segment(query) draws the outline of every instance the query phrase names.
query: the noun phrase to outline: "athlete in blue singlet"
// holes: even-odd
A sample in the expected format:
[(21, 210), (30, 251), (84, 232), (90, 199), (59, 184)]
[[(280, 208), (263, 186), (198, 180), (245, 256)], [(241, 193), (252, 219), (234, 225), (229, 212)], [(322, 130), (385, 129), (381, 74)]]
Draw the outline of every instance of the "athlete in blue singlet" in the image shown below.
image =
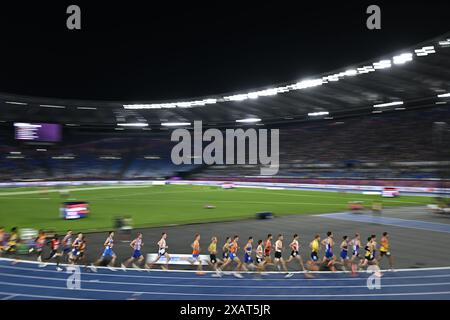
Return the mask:
[(252, 254), (252, 249), (253, 237), (249, 237), (248, 241), (245, 246), (244, 249), (245, 254), (244, 255), (244, 261), (246, 264), (253, 263)]
[[(143, 238), (142, 233), (138, 233), (136, 238), (132, 242), (131, 240), (130, 246), (133, 250), (133, 252), (132, 256), (123, 263), (122, 262), (121, 267), (125, 270), (131, 262), (137, 259), (138, 263), (141, 264), (144, 259), (144, 257), (142, 254), (141, 250), (143, 245), (143, 241), (142, 238)], [(139, 268), (139, 266), (133, 263), (133, 267), (138, 268)]]
[(328, 261), (328, 266), (332, 265), (333, 264), (335, 260), (335, 255), (334, 257), (333, 250), (334, 242), (333, 235), (331, 231), (327, 232), (327, 238), (322, 241), (322, 244), (325, 248), (325, 255), (323, 259), (323, 263), (326, 263), (324, 262)]
[(244, 262), (245, 264), (244, 269), (249, 269), (247, 268), (253, 269), (257, 268), (256, 267), (253, 260), (252, 256), (253, 250), (253, 237), (249, 237), (248, 241), (244, 247)]
[[(110, 231), (107, 238), (104, 243), (105, 248), (103, 252), (101, 257), (95, 262), (94, 266), (100, 265), (100, 264), (105, 262), (107, 259), (111, 259), (108, 265), (110, 267), (114, 267), (115, 261), (117, 257), (113, 250), (114, 242), (114, 232)], [(112, 271), (116, 271), (117, 270), (111, 269)]]
[(347, 259), (349, 259), (348, 253), (348, 249), (349, 243), (348, 236), (344, 236), (343, 239), (343, 240), (340, 246), (341, 251), (340, 254), (341, 261), (344, 263)]
[(68, 256), (72, 249), (72, 230), (68, 230), (62, 241), (63, 252), (63, 255), (67, 255)]
[(68, 259), (71, 264), (74, 264), (80, 257), (80, 248), (82, 244), (82, 241), (83, 237), (82, 233), (78, 233), (77, 237), (73, 242), (71, 246), (72, 248), (71, 252), (69, 253), (69, 257)]

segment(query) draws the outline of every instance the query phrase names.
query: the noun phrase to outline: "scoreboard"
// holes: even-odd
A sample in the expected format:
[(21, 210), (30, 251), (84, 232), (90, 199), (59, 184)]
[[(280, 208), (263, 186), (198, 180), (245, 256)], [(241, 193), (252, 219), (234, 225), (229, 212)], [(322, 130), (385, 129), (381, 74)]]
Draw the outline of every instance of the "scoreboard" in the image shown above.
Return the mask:
[(15, 137), (17, 140), (32, 141), (53, 142), (57, 142), (61, 140), (61, 125), (57, 124), (41, 123), (18, 123), (14, 123), (15, 131)]

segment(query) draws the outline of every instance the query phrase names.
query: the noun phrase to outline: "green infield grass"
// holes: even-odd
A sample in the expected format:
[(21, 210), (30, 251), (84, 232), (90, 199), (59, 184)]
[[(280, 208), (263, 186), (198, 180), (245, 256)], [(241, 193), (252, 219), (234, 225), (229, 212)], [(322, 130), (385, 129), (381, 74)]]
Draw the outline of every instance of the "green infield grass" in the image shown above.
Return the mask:
[[(278, 190), (239, 188), (224, 190), (218, 187), (198, 186), (164, 185), (166, 186), (123, 186), (79, 187), (65, 188), (71, 191), (63, 198), (58, 189), (46, 188), (30, 188), (0, 189), (0, 225), (8, 229), (14, 226), (21, 228), (48, 229), (62, 232), (68, 229), (79, 231), (107, 230), (112, 228), (114, 216), (131, 216), (135, 227), (157, 226), (243, 219), (255, 217), (256, 212), (267, 211), (273, 212), (276, 216), (298, 214), (314, 214), (345, 211), (349, 201), (362, 201), (366, 207), (370, 207), (373, 201), (378, 200), (385, 206), (411, 206), (424, 205), (433, 202), (433, 198), (405, 196), (393, 199), (382, 198), (378, 195), (366, 195), (346, 193), (292, 190)], [(89, 201), (91, 212), (89, 217), (78, 220), (64, 220), (59, 217), (60, 204), (64, 201)], [(214, 209), (205, 209), (206, 205), (214, 206)]]

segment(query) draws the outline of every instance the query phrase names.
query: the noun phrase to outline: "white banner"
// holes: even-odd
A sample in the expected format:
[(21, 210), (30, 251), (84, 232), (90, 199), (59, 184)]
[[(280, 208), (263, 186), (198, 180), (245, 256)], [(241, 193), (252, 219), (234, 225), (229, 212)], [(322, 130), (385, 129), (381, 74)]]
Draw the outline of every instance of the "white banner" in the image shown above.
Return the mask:
[[(193, 259), (191, 254), (175, 254), (169, 253), (170, 257), (170, 259), (169, 264), (178, 265), (191, 265), (191, 264), (190, 260), (195, 261), (194, 265), (198, 265), (198, 263), (194, 260)], [(208, 262), (210, 259), (208, 255), (201, 255), (199, 256), (201, 263), (202, 261), (202, 265), (208, 265)], [(157, 254), (147, 254), (146, 263), (150, 263), (156, 260), (157, 256)], [(162, 256), (155, 264), (166, 264), (166, 256)]]

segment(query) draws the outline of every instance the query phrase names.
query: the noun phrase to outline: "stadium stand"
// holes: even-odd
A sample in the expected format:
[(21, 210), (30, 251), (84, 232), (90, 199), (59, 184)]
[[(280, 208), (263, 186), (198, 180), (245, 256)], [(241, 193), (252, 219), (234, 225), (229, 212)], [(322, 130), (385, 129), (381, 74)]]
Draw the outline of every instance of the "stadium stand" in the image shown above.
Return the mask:
[[(450, 118), (450, 109), (442, 107), (359, 116), (341, 119), (310, 121), (293, 124), (280, 125), (280, 168), (277, 177), (284, 178), (337, 180), (342, 179), (367, 179), (432, 180), (440, 177), (440, 171), (448, 167), (448, 162), (441, 159), (433, 144), (433, 127), (436, 122)], [(214, 165), (203, 168), (197, 165), (187, 165), (175, 166), (170, 159), (170, 152), (175, 143), (170, 141), (170, 131), (155, 133), (142, 132), (125, 135), (121, 132), (89, 134), (72, 133), (67, 130), (64, 142), (47, 146), (43, 148), (28, 144), (20, 144), (12, 139), (8, 140), (4, 138), (0, 141), (0, 181), (40, 179), (63, 180), (106, 179), (136, 179), (165, 178), (180, 174), (192, 173), (191, 178), (197, 179), (201, 178), (238, 177), (258, 176), (260, 172), (258, 165)]]

